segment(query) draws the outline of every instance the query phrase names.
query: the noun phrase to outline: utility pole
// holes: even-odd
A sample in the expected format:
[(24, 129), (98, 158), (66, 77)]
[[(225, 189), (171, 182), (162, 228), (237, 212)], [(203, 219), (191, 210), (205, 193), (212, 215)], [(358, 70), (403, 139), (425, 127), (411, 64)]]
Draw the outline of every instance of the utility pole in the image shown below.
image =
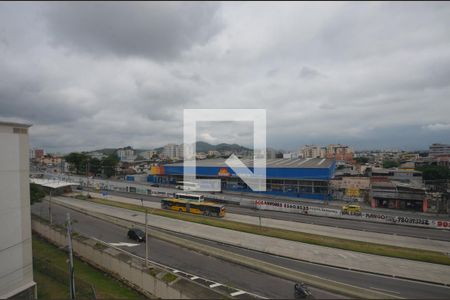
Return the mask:
[(145, 213), (145, 266), (148, 267), (148, 235), (147, 231), (148, 223), (148, 211), (146, 208)]
[(73, 257), (72, 240), (71, 236), (72, 232), (71, 224), (70, 213), (67, 213), (67, 232), (68, 244), (69, 264), (69, 285), (70, 299), (75, 299), (75, 283), (74, 276)]
[(87, 195), (89, 199), (89, 160), (86, 164), (86, 170), (87, 186)]
[(52, 195), (52, 191), (50, 188), (49, 195), (49, 217), (50, 225), (52, 225), (52, 209), (51, 205)]

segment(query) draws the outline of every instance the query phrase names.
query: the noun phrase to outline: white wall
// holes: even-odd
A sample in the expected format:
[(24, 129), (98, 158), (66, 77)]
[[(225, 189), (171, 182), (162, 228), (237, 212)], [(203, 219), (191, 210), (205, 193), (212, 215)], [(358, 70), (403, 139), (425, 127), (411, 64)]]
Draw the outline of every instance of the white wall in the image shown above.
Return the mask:
[(30, 216), (29, 183), (29, 159), (28, 134), (20, 133), (13, 133), (13, 126), (0, 123), (0, 298), (4, 298), (12, 296), (34, 285), (32, 269), (31, 229)]

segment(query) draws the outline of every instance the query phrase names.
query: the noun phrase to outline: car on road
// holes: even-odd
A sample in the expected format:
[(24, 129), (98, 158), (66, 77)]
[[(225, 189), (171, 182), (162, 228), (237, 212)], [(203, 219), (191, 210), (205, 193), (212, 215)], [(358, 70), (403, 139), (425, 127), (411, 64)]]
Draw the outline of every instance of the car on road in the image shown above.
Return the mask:
[(135, 240), (139, 242), (145, 242), (146, 239), (145, 234), (141, 229), (135, 228), (130, 228), (127, 235), (129, 239), (131, 239)]
[(342, 213), (349, 214), (361, 214), (361, 207), (359, 205), (351, 204), (347, 204), (342, 207)]
[(152, 184), (151, 187), (160, 187), (159, 184)]

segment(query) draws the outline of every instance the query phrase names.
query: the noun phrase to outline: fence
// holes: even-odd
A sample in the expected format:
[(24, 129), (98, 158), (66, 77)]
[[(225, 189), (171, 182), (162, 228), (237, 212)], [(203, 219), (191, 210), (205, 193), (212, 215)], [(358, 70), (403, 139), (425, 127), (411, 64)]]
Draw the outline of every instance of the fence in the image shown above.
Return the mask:
[[(33, 257), (33, 268), (37, 271), (42, 273), (49, 277), (53, 280), (66, 286), (67, 286), (67, 293), (69, 290), (68, 286), (69, 278), (69, 274), (68, 269), (63, 269), (51, 264), (49, 260)], [(82, 299), (96, 299), (94, 287), (87, 282), (83, 280), (75, 275), (75, 283), (77, 298)]]

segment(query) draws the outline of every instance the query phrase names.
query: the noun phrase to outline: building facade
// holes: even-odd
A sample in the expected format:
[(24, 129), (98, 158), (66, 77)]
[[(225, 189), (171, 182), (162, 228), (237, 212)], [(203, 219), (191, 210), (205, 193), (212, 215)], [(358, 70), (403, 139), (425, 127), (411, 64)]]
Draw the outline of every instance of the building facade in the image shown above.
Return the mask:
[(306, 145), (299, 151), (302, 153), (302, 157), (305, 158), (323, 158), (324, 156), (324, 149), (322, 149), (322, 147), (315, 145)]
[(126, 147), (124, 148), (118, 149), (116, 153), (117, 153), (117, 157), (123, 162), (132, 162), (136, 159), (135, 150), (130, 147)]
[(183, 145), (171, 144), (167, 144), (164, 148), (162, 153), (163, 157), (174, 160), (178, 159), (182, 159), (184, 155), (184, 149)]
[(436, 144), (432, 144), (429, 148), (429, 156), (434, 158), (440, 156), (450, 156), (450, 144), (442, 144), (434, 143)]
[(33, 279), (32, 248), (29, 183), (29, 158), (28, 129), (30, 125), (5, 122), (0, 122), (0, 193), (1, 197), (0, 206), (0, 299), (16, 298), (31, 299), (36, 296), (36, 285)]
[[(268, 159), (266, 163), (266, 177), (267, 177), (265, 194), (277, 195), (296, 198), (303, 198), (323, 200), (330, 199), (329, 181), (333, 177), (335, 169), (335, 160), (320, 159)], [(253, 192), (250, 188), (236, 175), (234, 171), (225, 164), (225, 159), (207, 159), (196, 162), (196, 176), (200, 179), (220, 179), (222, 190), (226, 190), (240, 192)], [(174, 163), (152, 168), (151, 173), (148, 177), (148, 182), (177, 185), (177, 182), (183, 181), (183, 163)], [(253, 171), (252, 167), (253, 163), (252, 159), (242, 159), (241, 161)]]

